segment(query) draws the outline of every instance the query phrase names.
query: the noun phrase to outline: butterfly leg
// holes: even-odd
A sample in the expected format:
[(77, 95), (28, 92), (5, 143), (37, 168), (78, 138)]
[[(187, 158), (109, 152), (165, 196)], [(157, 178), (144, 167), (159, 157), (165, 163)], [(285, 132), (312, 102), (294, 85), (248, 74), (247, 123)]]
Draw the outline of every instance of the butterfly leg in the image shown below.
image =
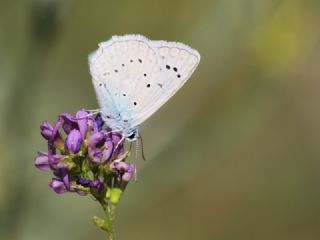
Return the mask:
[[(125, 139), (125, 138), (123, 135), (120, 140), (117, 144), (115, 148), (114, 147), (114, 151), (116, 151), (120, 145), (121, 144), (122, 144)], [(111, 132), (112, 132), (112, 131), (111, 130)]]
[(101, 112), (101, 109), (100, 109), (97, 109), (93, 110), (86, 110), (90, 113), (85, 116), (77, 118), (73, 118), (73, 120), (78, 120), (87, 119), (85, 118), (90, 117), (103, 112)]

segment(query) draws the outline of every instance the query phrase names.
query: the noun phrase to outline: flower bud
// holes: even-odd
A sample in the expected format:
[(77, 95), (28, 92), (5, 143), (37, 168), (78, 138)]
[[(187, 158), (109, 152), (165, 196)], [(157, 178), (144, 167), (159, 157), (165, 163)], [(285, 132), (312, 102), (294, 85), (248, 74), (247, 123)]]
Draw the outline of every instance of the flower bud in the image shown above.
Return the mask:
[(48, 154), (43, 152), (38, 152), (38, 154), (36, 158), (35, 159), (35, 165), (38, 169), (42, 170), (47, 171), (51, 170), (49, 163)]
[(66, 149), (69, 153), (74, 154), (79, 152), (81, 148), (82, 138), (80, 131), (73, 129), (69, 134), (66, 139), (65, 144)]
[(52, 136), (53, 130), (53, 126), (47, 121), (42, 121), (44, 122), (40, 125), (41, 135), (47, 140), (49, 140)]
[(119, 188), (112, 188), (111, 191), (111, 195), (110, 200), (113, 205), (117, 205), (119, 202), (122, 194), (122, 190)]
[(83, 139), (85, 139), (88, 126), (88, 121), (89, 117), (88, 116), (88, 112), (84, 110), (81, 110), (77, 112), (75, 118), (76, 116), (76, 120), (78, 124), (79, 130)]
[(90, 147), (94, 147), (100, 143), (104, 140), (105, 136), (103, 132), (97, 132), (93, 134), (88, 138), (87, 143), (87, 145)]
[(67, 189), (63, 181), (59, 180), (60, 179), (53, 178), (49, 184), (49, 185), (56, 193), (61, 194), (67, 192)]

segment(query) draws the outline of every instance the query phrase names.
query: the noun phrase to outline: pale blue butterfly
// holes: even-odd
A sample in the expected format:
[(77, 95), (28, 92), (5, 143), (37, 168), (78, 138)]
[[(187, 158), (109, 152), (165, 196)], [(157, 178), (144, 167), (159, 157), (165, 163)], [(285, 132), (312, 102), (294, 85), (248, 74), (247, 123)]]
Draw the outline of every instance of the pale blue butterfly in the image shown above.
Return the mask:
[(199, 63), (200, 59), (200, 54), (195, 50), (184, 44), (176, 42), (158, 41), (152, 41), (141, 35), (125, 35), (123, 36), (113, 36), (110, 40), (100, 43), (98, 50), (89, 55), (89, 63), (90, 71), (99, 104), (101, 108), (100, 111), (105, 122), (113, 131), (121, 133), (124, 138), (131, 142), (135, 140), (139, 137), (138, 129), (139, 125), (147, 119), (175, 94), (184, 84), (190, 77)]

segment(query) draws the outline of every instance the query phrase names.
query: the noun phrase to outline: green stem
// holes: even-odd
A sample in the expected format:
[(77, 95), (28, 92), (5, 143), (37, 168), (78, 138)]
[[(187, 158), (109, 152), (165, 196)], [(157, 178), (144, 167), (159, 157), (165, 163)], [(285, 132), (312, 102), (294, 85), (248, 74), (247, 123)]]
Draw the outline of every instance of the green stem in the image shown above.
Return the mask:
[(107, 203), (103, 202), (105, 203), (101, 203), (103, 209), (106, 216), (106, 224), (108, 235), (108, 240), (115, 240), (114, 225), (113, 226), (114, 214), (114, 210), (115, 210), (112, 206), (111, 212), (109, 209), (107, 205)]

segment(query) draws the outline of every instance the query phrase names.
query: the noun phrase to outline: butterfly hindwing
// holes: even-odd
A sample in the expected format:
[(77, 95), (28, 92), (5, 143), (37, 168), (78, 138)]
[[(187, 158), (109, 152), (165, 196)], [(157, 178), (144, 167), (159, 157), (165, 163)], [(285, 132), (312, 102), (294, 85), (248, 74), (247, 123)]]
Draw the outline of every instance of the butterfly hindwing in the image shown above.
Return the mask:
[(141, 91), (145, 93), (135, 118), (135, 125), (139, 125), (154, 113), (178, 91), (190, 77), (196, 68), (200, 60), (200, 56), (198, 52), (181, 43), (161, 41), (150, 41), (150, 44), (157, 50), (158, 66), (157, 76), (149, 79), (150, 89), (146, 89), (145, 86), (140, 86)]

